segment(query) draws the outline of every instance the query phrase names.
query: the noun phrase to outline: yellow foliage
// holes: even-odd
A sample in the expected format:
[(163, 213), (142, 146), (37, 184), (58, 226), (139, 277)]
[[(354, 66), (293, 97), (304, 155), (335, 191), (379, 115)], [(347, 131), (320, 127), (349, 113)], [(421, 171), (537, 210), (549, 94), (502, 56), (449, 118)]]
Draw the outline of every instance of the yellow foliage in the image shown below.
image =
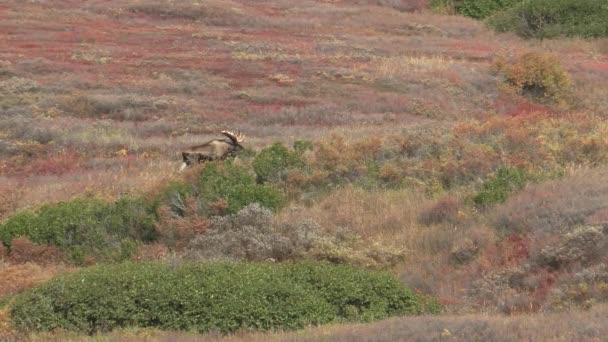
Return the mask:
[(562, 66), (558, 58), (550, 54), (534, 52), (528, 52), (523, 54), (513, 63), (508, 63), (502, 58), (497, 58), (493, 67), (495, 71), (502, 74), (505, 78), (507, 88), (519, 94), (529, 96), (540, 99), (547, 99), (559, 101), (564, 92), (569, 88), (571, 83), (569, 74)]
[(10, 316), (8, 308), (4, 308), (6, 309), (0, 310), (0, 339), (9, 338), (16, 333), (15, 332), (15, 331), (11, 324), (10, 320)]

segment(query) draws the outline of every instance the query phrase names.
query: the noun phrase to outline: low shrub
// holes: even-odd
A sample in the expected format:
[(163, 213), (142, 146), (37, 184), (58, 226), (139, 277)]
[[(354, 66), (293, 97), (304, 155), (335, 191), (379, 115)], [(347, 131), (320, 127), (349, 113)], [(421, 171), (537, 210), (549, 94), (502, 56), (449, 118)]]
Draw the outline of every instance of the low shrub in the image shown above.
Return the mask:
[(8, 259), (13, 264), (21, 264), (29, 262), (33, 262), (41, 265), (56, 263), (62, 261), (64, 257), (63, 253), (56, 247), (43, 245), (34, 245), (28, 238), (22, 237), (12, 240), (10, 254)]
[(517, 194), (508, 199), (505, 203), (495, 207), (494, 212), (491, 216), (493, 225), (506, 234), (521, 233), (533, 233), (540, 236), (558, 234), (562, 235), (571, 231), (573, 227), (590, 224), (598, 224), (597, 220), (605, 209), (608, 198), (608, 184), (604, 181), (608, 175), (608, 168), (597, 168), (558, 179), (536, 184), (532, 184)]
[(358, 269), (351, 266), (336, 266), (306, 262), (280, 265), (237, 263), (203, 263), (174, 266), (160, 263), (128, 263), (96, 266), (55, 279), (40, 287), (17, 297), (11, 305), (11, 318), (17, 328), (30, 331), (49, 331), (57, 328), (81, 332), (92, 333), (124, 327), (155, 327), (168, 330), (188, 330), (201, 332), (218, 331), (225, 333), (244, 330), (297, 329), (312, 324), (320, 324), (335, 321), (368, 321), (382, 319), (390, 316), (421, 313), (423, 302), (388, 273)]
[(604, 263), (603, 263), (586, 268), (564, 279), (560, 279), (560, 283), (551, 291), (547, 299), (546, 308), (554, 311), (575, 308), (582, 308), (587, 309), (596, 303), (608, 301), (608, 266)]
[(134, 121), (145, 121), (147, 113), (156, 112), (160, 110), (154, 103), (152, 98), (135, 95), (99, 94), (87, 94), (85, 95), (78, 95), (73, 97), (61, 98), (57, 105), (61, 110), (70, 115), (81, 117), (105, 118)]
[(155, 243), (151, 244), (146, 244), (138, 246), (138, 247), (131, 259), (134, 261), (144, 261), (161, 260), (170, 255), (170, 251), (166, 245), (159, 243)]
[(371, 243), (362, 239), (357, 235), (345, 228), (330, 230), (323, 229), (313, 221), (308, 219), (301, 219), (293, 223), (274, 223), (271, 211), (257, 204), (252, 204), (240, 210), (237, 214), (221, 217), (215, 217), (211, 219), (210, 228), (190, 241), (187, 251), (188, 258), (199, 260), (214, 260), (219, 259), (257, 261), (263, 261), (267, 260), (278, 261), (309, 259), (321, 260), (339, 264), (350, 264), (378, 269), (391, 267), (404, 259), (406, 249), (393, 247), (378, 243)]
[(360, 266), (372, 269), (385, 269), (393, 267), (405, 260), (408, 250), (402, 247), (397, 246), (393, 246), (375, 241), (364, 240), (349, 230), (344, 228), (329, 234), (322, 235), (314, 243), (311, 249), (306, 254), (306, 256), (319, 260), (327, 261), (336, 264), (347, 264)]
[(272, 212), (256, 203), (249, 205), (233, 215), (222, 217), (214, 217), (211, 222), (211, 226), (209, 230), (192, 240), (189, 245), (189, 256), (196, 259), (228, 259), (258, 261), (271, 260), (280, 260), (292, 259), (301, 256), (310, 246), (318, 234), (318, 227), (310, 224), (303, 239), (297, 239), (295, 235), (285, 231), (280, 232), (273, 225)]
[(190, 196), (185, 199), (183, 203), (186, 207), (182, 214), (177, 214), (167, 206), (160, 207), (157, 211), (159, 220), (156, 226), (159, 241), (165, 245), (175, 249), (180, 250), (184, 247), (196, 236), (205, 232), (209, 226), (209, 218), (199, 215), (199, 201), (195, 198)]
[(312, 141), (306, 140), (298, 140), (293, 143), (293, 148), (295, 152), (297, 155), (301, 155), (307, 151), (312, 151), (314, 150), (314, 146)]
[(504, 202), (511, 193), (524, 187), (527, 181), (527, 177), (522, 169), (503, 167), (498, 169), (495, 176), (484, 182), (482, 188), (473, 198), (475, 205), (479, 207), (486, 207), (498, 203)]
[(462, 15), (477, 19), (483, 19), (501, 10), (512, 7), (521, 0), (431, 0), (431, 7), (443, 11), (456, 12)]
[(461, 211), (462, 206), (459, 200), (452, 196), (446, 196), (441, 198), (431, 205), (423, 209), (423, 210), (419, 216), (419, 221), (425, 225), (429, 225), (447, 222), (453, 224), (457, 223), (462, 212)]
[(250, 175), (247, 169), (241, 166), (237, 166), (230, 162), (223, 163), (209, 163), (203, 170), (200, 175), (197, 186), (202, 200), (206, 203), (215, 202), (221, 199), (227, 200), (228, 206), (226, 212), (232, 214), (237, 212), (242, 208), (253, 203), (257, 203), (269, 209), (276, 210), (282, 207), (285, 202), (284, 196), (272, 186), (256, 184), (254, 177)]
[(503, 75), (508, 88), (518, 94), (533, 98), (539, 100), (560, 100), (570, 85), (570, 78), (557, 57), (546, 53), (528, 52), (521, 55), (517, 60), (512, 63), (506, 63), (500, 59), (495, 62), (494, 67), (499, 73)]
[(511, 8), (498, 13), (489, 20), (489, 25), (499, 32), (514, 32), (520, 36), (527, 38), (551, 38), (559, 36), (602, 37), (608, 36), (608, 8), (604, 0), (531, 0), (527, 1), (519, 1)]
[(174, 181), (170, 182), (160, 190), (158, 194), (155, 194), (154, 205), (157, 211), (163, 205), (170, 207), (171, 211), (178, 215), (183, 216), (185, 215), (184, 210), (184, 199), (191, 197), (197, 197), (197, 189), (194, 185), (183, 182)]
[(452, 248), (449, 255), (449, 262), (453, 265), (458, 266), (465, 265), (472, 261), (480, 252), (480, 247), (478, 243), (472, 239), (466, 238), (462, 240), (457, 242)]
[(0, 80), (0, 109), (7, 109), (13, 107), (28, 105), (34, 102), (36, 98), (35, 94), (40, 90), (40, 85), (36, 82), (30, 79), (15, 77), (11, 77), (11, 78)]
[(423, 10), (428, 8), (429, 0), (349, 0), (356, 4), (362, 4), (366, 5), (371, 4), (386, 7), (393, 8), (400, 11), (407, 12), (415, 12)]
[(571, 232), (566, 234), (555, 244), (550, 244), (542, 249), (536, 259), (538, 265), (550, 267), (553, 269), (559, 269), (570, 264), (575, 263), (586, 266), (598, 260), (601, 253), (608, 245), (608, 238), (603, 232), (603, 228), (595, 226), (583, 226), (575, 229)]
[(257, 21), (246, 16), (241, 9), (227, 6), (222, 2), (214, 1), (207, 1), (202, 3), (180, 0), (169, 3), (158, 0), (153, 0), (142, 3), (134, 3), (125, 8), (130, 12), (135, 13), (139, 13), (162, 18), (189, 20), (204, 22), (205, 24), (222, 26), (251, 24)]
[(103, 260), (114, 260), (128, 258), (135, 248), (135, 241), (150, 241), (155, 239), (155, 218), (142, 200), (125, 198), (113, 203), (109, 203), (96, 199), (79, 199), (71, 201), (47, 205), (35, 210), (29, 210), (23, 211), (11, 217), (0, 225), (0, 240), (8, 247), (12, 249), (13, 240), (20, 237), (26, 237), (34, 243), (56, 246), (66, 253), (69, 261), (77, 263), (82, 263), (87, 255)]
[[(302, 164), (302, 162), (294, 152), (290, 152), (285, 146), (279, 143), (276, 143), (271, 146), (260, 151), (253, 161), (253, 168), (257, 176), (257, 180), (262, 183), (272, 181), (284, 180), (287, 174), (288, 168), (294, 167)], [(307, 147), (298, 145), (298, 148), (305, 148)]]

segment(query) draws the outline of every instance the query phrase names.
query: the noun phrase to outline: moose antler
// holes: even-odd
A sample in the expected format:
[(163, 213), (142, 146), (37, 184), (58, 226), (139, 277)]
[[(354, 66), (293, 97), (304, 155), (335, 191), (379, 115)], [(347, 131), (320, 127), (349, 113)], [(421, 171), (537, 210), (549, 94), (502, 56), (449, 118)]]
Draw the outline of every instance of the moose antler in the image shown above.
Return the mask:
[(238, 130), (236, 134), (231, 131), (224, 130), (220, 132), (229, 138), (236, 143), (242, 143), (244, 140), (246, 136), (239, 131)]

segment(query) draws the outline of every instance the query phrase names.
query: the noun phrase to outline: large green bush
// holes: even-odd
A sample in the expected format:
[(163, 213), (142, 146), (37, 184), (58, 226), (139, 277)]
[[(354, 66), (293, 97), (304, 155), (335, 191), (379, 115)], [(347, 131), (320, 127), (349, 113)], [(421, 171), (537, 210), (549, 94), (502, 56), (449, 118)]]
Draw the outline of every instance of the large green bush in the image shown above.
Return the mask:
[(543, 39), (561, 36), (602, 37), (608, 36), (608, 5), (605, 0), (528, 0), (518, 1), (517, 5), (505, 11), (498, 13), (489, 20), (489, 25), (500, 32), (514, 32), (522, 37)]
[(214, 331), (229, 332), (244, 330), (298, 329), (308, 325), (347, 320), (366, 321), (381, 319), (391, 316), (418, 313), (422, 311), (422, 301), (390, 274), (345, 266), (309, 263), (280, 264), (222, 263), (185, 264), (178, 266), (157, 263), (129, 264), (97, 266), (63, 276), (18, 297), (11, 305), (11, 315), (16, 327), (29, 331), (49, 331), (57, 328), (90, 333), (124, 327), (153, 327), (170, 330)]
[(253, 176), (251, 176), (246, 168), (234, 165), (230, 162), (223, 163), (211, 163), (207, 165), (201, 173), (198, 182), (199, 195), (206, 202), (211, 202), (223, 199), (228, 202), (227, 212), (232, 214), (237, 212), (242, 208), (253, 203), (258, 203), (263, 206), (274, 210), (278, 209), (284, 205), (285, 200), (282, 194), (272, 186), (257, 184)]
[(142, 200), (124, 198), (114, 203), (110, 203), (95, 199), (79, 199), (71, 201), (47, 205), (35, 210), (26, 210), (11, 217), (0, 225), (0, 238), (6, 247), (10, 247), (12, 240), (18, 237), (28, 237), (33, 243), (55, 245), (64, 251), (72, 262), (81, 263), (85, 256), (93, 256), (101, 260), (114, 260), (127, 258), (134, 249), (134, 240), (149, 241), (155, 239), (155, 217)]

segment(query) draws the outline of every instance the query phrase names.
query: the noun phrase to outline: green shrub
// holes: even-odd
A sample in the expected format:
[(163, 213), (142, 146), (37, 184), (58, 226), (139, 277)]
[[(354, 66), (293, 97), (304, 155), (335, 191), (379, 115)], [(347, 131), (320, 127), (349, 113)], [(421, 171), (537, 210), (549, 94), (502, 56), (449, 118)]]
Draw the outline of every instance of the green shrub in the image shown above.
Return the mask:
[(484, 182), (482, 188), (473, 198), (474, 203), (479, 207), (484, 207), (504, 202), (511, 193), (524, 187), (527, 181), (527, 177), (522, 169), (503, 167), (498, 169), (495, 176)]
[(35, 210), (24, 211), (13, 216), (0, 225), (0, 238), (6, 247), (10, 247), (12, 240), (18, 237), (26, 237), (36, 244), (47, 244), (59, 247), (68, 255), (69, 261), (77, 263), (83, 262), (85, 255), (93, 256), (102, 260), (120, 260), (126, 258), (134, 249), (134, 240), (150, 241), (155, 239), (155, 218), (151, 211), (142, 200), (125, 198), (113, 203), (109, 203), (95, 199), (79, 199), (71, 201), (47, 205)]
[(276, 210), (284, 205), (285, 200), (282, 194), (277, 190), (271, 186), (257, 184), (254, 179), (244, 167), (236, 166), (230, 162), (223, 163), (209, 163), (201, 173), (198, 182), (199, 194), (206, 203), (213, 202), (223, 199), (228, 202), (227, 213), (233, 214), (237, 212), (242, 208), (250, 204), (257, 203), (269, 209)]
[(482, 19), (487, 17), (498, 11), (511, 7), (520, 2), (522, 0), (431, 0), (431, 7), (439, 9), (446, 8), (450, 10), (469, 17), (477, 19)]
[(300, 155), (307, 151), (311, 151), (315, 148), (314, 147), (312, 142), (308, 140), (298, 140), (293, 143), (293, 148), (296, 154)]
[(255, 158), (253, 162), (253, 167), (259, 182), (263, 182), (283, 180), (288, 169), (299, 165), (302, 163), (295, 153), (289, 151), (285, 146), (280, 143), (276, 143), (271, 146), (262, 150)]
[(499, 32), (514, 32), (520, 36), (527, 38), (551, 38), (559, 36), (602, 37), (608, 36), (608, 7), (605, 0), (529, 0), (520, 2), (508, 10), (498, 13), (489, 20), (489, 25)]
[(19, 296), (11, 305), (11, 316), (16, 327), (29, 331), (49, 331), (57, 328), (90, 333), (125, 327), (153, 327), (169, 330), (179, 330), (232, 332), (241, 330), (299, 329), (308, 325), (347, 320), (368, 321), (399, 315), (420, 313), (424, 305), (434, 311), (438, 307), (425, 305), (420, 299), (388, 273), (364, 270), (352, 267), (310, 263), (299, 263), (275, 265), (260, 263), (203, 263), (175, 266), (159, 263), (129, 263), (96, 266), (57, 278), (42, 286)]

